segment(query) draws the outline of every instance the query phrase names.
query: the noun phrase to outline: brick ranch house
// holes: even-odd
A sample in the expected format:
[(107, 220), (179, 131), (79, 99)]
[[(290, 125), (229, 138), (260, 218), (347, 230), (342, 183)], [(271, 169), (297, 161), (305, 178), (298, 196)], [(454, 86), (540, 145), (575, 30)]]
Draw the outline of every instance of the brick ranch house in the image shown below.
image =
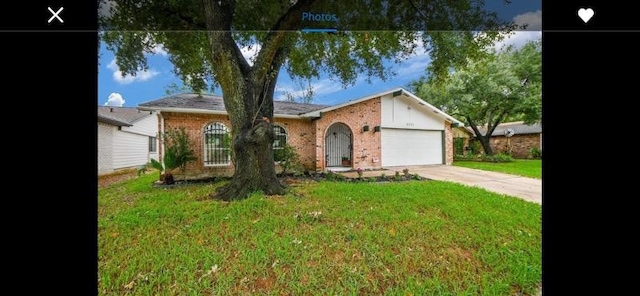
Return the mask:
[[(452, 128), (463, 124), (462, 123), (402, 88), (397, 88), (332, 106), (280, 101), (274, 101), (274, 127), (276, 134), (273, 149), (281, 149), (286, 142), (295, 148), (305, 169), (311, 171), (344, 170), (360, 168), (371, 169), (392, 166), (443, 164), (451, 165), (453, 159)], [(192, 179), (232, 175), (233, 171), (228, 136), (232, 128), (224, 106), (222, 97), (213, 95), (178, 94), (143, 103), (137, 108), (158, 113), (159, 132), (182, 127), (186, 129), (198, 159), (188, 164), (184, 178)]]

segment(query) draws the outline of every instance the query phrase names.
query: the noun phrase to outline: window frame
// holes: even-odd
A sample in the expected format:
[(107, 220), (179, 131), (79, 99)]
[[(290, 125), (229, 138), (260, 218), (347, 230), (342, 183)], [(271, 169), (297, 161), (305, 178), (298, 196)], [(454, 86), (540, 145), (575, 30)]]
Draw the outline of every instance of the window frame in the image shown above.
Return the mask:
[[(230, 134), (230, 130), (224, 123), (218, 122), (212, 122), (204, 126), (203, 135), (203, 165), (206, 167), (214, 167), (227, 166), (231, 165), (231, 155)], [(221, 160), (214, 156), (216, 152), (226, 155)], [(219, 141), (219, 138), (222, 138), (221, 143), (210, 143), (209, 137), (213, 137), (214, 141)], [(229, 142), (225, 144), (225, 138), (229, 136)], [(217, 135), (223, 135), (220, 137), (214, 137)], [(209, 146), (213, 144), (213, 148)]]

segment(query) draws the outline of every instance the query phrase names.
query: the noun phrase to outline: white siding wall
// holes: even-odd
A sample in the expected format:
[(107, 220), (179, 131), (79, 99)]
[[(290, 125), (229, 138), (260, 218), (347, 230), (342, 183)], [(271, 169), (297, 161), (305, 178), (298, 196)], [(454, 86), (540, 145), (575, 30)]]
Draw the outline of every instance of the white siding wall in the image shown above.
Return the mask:
[(114, 134), (113, 141), (113, 165), (114, 169), (118, 169), (142, 165), (148, 162), (148, 136), (118, 131)]
[(411, 129), (440, 130), (444, 130), (444, 120), (435, 115), (429, 110), (425, 110), (425, 107), (420, 105), (414, 100), (403, 96), (399, 96), (394, 98), (390, 95), (382, 96), (382, 127), (387, 127)]
[[(137, 166), (145, 164), (149, 162), (151, 158), (158, 159), (158, 152), (149, 153), (149, 137), (158, 137), (158, 118), (156, 114), (152, 114), (133, 123), (132, 127), (122, 127), (121, 130), (116, 130), (113, 139), (113, 165), (114, 169), (124, 168)], [(159, 147), (158, 143), (156, 141), (156, 147)]]
[(97, 147), (98, 173), (99, 174), (107, 173), (113, 171), (113, 139), (114, 133), (117, 129), (117, 127), (99, 122), (98, 125), (98, 143)]
[(133, 123), (133, 126), (129, 127), (122, 127), (122, 131), (125, 132), (134, 133), (142, 135), (151, 136), (156, 137), (158, 132), (158, 119), (156, 113), (151, 115), (143, 118)]
[[(156, 137), (156, 148), (159, 148), (158, 141), (158, 117), (155, 113), (140, 120), (135, 122), (132, 127), (122, 127), (121, 132), (125, 132), (138, 134), (152, 137)], [(147, 158), (147, 162), (152, 158), (158, 160), (158, 151), (154, 152), (148, 152), (148, 137), (147, 139), (146, 145), (148, 154)]]

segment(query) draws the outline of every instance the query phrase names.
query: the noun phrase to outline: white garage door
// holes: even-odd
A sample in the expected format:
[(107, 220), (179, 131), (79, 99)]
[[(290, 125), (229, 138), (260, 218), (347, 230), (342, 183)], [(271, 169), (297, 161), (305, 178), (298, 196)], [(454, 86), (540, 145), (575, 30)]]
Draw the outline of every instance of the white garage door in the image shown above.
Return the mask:
[(443, 146), (442, 131), (406, 130), (408, 129), (381, 129), (382, 145), (381, 150), (382, 166), (389, 166), (414, 165), (437, 164), (443, 164)]

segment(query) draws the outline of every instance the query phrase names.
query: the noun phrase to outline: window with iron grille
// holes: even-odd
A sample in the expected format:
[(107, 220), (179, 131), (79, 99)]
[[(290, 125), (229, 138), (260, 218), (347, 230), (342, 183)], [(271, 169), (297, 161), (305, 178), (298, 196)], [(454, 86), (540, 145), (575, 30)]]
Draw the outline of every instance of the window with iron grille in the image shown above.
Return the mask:
[(155, 137), (151, 137), (150, 135), (149, 140), (149, 152), (156, 152), (157, 150), (157, 138)]
[(230, 139), (229, 131), (225, 125), (221, 123), (213, 123), (206, 126), (204, 132), (204, 157), (203, 157), (205, 166), (229, 165), (231, 160)]
[(281, 161), (282, 159), (281, 153), (278, 153), (284, 148), (287, 143), (287, 135), (286, 131), (283, 127), (276, 125), (274, 125), (274, 130), (275, 136), (273, 144), (274, 158), (275, 161)]

